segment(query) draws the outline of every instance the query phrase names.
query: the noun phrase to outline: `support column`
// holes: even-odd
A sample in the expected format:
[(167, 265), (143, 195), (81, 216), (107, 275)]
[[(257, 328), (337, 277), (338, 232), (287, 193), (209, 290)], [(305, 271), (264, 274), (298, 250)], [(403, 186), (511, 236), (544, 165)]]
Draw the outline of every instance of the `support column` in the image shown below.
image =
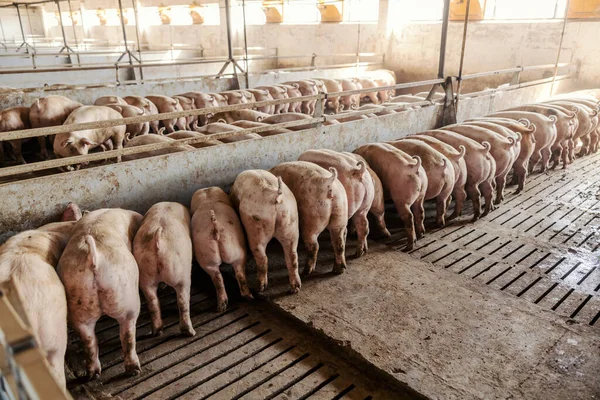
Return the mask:
[(446, 47), (448, 27), (449, 15), (450, 4), (450, 0), (444, 0), (443, 18), (441, 35), (440, 48), (439, 64), (438, 71), (438, 78), (444, 78)]
[(554, 71), (550, 94), (553, 95), (554, 93), (554, 88), (557, 74), (558, 70), (558, 66), (562, 49), (562, 46), (567, 24), (568, 16), (568, 12), (570, 5), (570, 0), (567, 0), (563, 21), (563, 25), (560, 39), (557, 54)]

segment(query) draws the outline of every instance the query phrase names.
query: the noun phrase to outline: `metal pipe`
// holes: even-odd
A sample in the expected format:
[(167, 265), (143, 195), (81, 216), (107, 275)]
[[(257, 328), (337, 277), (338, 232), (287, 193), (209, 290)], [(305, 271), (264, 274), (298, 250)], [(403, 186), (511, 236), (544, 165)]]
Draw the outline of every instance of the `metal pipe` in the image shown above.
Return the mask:
[(128, 48), (126, 31), (123, 13), (122, 2), (122, 0), (118, 0), (118, 3), (120, 15), (120, 20), (121, 24), (124, 43), (125, 50), (123, 54), (127, 53), (128, 58), (129, 60), (129, 64), (132, 65), (133, 64), (131, 56), (129, 53), (129, 49)]
[(246, 12), (246, 7), (245, 0), (242, 0), (242, 5), (244, 33), (244, 50), (245, 72), (245, 82), (246, 88), (249, 88), (249, 76), (250, 70), (249, 72), (248, 50), (247, 35)]
[(233, 65), (233, 57), (232, 38), (231, 25), (230, 4), (230, 0), (224, 0), (225, 2), (226, 21), (227, 37), (228, 60), (232, 64), (234, 75), (236, 72), (236, 68), (234, 63)]
[(139, 33), (139, 18), (137, 6), (137, 0), (132, 0), (132, 4), (134, 12), (135, 24), (136, 37), (138, 53), (138, 60), (139, 66), (140, 80), (143, 82), (144, 79), (142, 63), (142, 54)]
[(16, 50), (18, 51), (24, 45), (26, 49), (26, 53), (29, 53), (28, 44), (27, 44), (24, 32), (19, 6), (17, 3), (14, 3), (15, 8), (16, 7), (19, 24), (23, 42), (20, 47)]
[(554, 86), (556, 79), (556, 77), (558, 70), (559, 61), (561, 53), (563, 41), (567, 23), (568, 18), (567, 18), (570, 5), (570, 0), (567, 0), (565, 10), (561, 35), (558, 48), (553, 77), (550, 94), (552, 95), (554, 92)]
[[(460, 59), (459, 70), (457, 80), (458, 80), (457, 89), (457, 94), (460, 95), (462, 86), (462, 80), (464, 61), (465, 52), (468, 27), (470, 7), (471, 3), (471, 0), (467, 0), (466, 6), (466, 10), (464, 22), (463, 34)], [(458, 103), (458, 96), (456, 100)]]
[(440, 46), (440, 51), (438, 73), (438, 78), (444, 78), (446, 48), (447, 36), (449, 22), (449, 18), (450, 0), (444, 0), (444, 4), (443, 17), (441, 37)]
[(59, 53), (63, 51), (64, 50), (66, 50), (69, 55), (68, 57), (69, 59), (69, 64), (72, 64), (72, 59), (70, 55), (71, 50), (67, 43), (67, 41), (64, 29), (64, 25), (62, 17), (62, 14), (59, 1), (55, 1), (55, 3), (58, 9), (59, 19), (63, 41), (63, 46), (64, 46)]
[[(75, 42), (75, 47), (76, 45), (77, 51), (75, 52), (77, 59), (79, 67), (81, 64), (79, 53), (79, 46), (76, 31), (75, 25), (73, 17), (73, 12), (71, 4), (71, 0), (67, 0), (71, 19), (73, 34)], [(83, 19), (83, 17), (81, 14), (81, 19)]]

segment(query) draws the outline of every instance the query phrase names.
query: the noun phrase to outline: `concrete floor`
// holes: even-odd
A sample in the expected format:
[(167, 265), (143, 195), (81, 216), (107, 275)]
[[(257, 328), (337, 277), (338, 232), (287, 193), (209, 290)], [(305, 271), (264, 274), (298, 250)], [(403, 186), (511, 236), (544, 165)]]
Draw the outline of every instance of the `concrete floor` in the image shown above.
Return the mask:
[[(316, 275), (304, 280), (301, 292), (292, 296), (286, 294), (286, 278), (278, 257), (271, 257), (273, 280), (267, 295), (272, 303), (291, 318), (305, 324), (341, 349), (350, 359), (363, 360), (426, 397), (443, 399), (460, 398), (594, 399), (600, 397), (600, 321), (600, 257), (600, 180), (597, 176), (600, 154), (579, 160), (568, 169), (531, 177), (525, 192), (517, 196), (509, 194), (504, 204), (488, 216), (475, 223), (469, 223), (470, 214), (450, 223), (447, 228), (426, 234), (412, 254), (402, 253), (402, 233), (394, 210), (390, 208), (387, 217), (393, 236), (391, 240), (370, 241), (370, 251), (360, 260), (349, 259), (347, 272), (337, 277), (330, 273), (333, 260), (327, 239), (323, 238)], [(353, 254), (354, 240), (349, 240), (347, 254)]]

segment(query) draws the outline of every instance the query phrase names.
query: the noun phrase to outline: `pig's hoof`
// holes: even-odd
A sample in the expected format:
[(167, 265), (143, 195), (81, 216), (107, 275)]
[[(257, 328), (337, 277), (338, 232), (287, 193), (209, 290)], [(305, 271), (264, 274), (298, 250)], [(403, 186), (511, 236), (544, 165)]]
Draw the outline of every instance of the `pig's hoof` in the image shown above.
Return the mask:
[(98, 371), (91, 371), (89, 372), (88, 373), (88, 377), (87, 375), (88, 381), (94, 381), (99, 379), (100, 377), (100, 372)]
[(161, 326), (161, 328), (154, 330), (156, 329), (153, 329), (153, 333), (152, 333), (154, 337), (157, 337), (162, 336), (163, 332), (163, 328)]
[(218, 313), (222, 313), (226, 311), (228, 304), (227, 301), (220, 303), (217, 306), (217, 311)]
[(408, 243), (410, 244), (407, 244), (404, 250), (405, 251), (407, 252), (413, 250), (414, 244), (412, 243)]
[(259, 292), (263, 292), (267, 290), (268, 286), (268, 284), (266, 283), (261, 283), (258, 290)]
[(130, 376), (136, 376), (140, 374), (141, 373), (141, 369), (140, 365), (129, 365), (131, 366), (126, 366), (126, 374)]
[(314, 270), (306, 267), (302, 270), (301, 276), (304, 277), (308, 277), (313, 271)]
[(196, 333), (193, 327), (182, 327), (181, 330), (181, 334), (184, 336), (191, 337), (195, 336)]
[(362, 249), (357, 249), (357, 250), (354, 256), (355, 258), (359, 258), (363, 256), (366, 252), (366, 250), (365, 250), (361, 248)]
[(342, 274), (346, 268), (346, 267), (347, 266), (343, 265), (334, 264), (333, 271), (333, 273), (338, 274)]

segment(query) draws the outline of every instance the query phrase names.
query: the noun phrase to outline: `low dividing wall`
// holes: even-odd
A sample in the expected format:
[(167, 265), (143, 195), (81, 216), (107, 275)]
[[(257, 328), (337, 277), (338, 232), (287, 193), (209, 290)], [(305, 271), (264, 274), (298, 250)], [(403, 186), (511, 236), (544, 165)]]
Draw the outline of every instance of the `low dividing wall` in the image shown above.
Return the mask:
[[(254, 140), (199, 149), (192, 151), (97, 167), (84, 170), (0, 185), (0, 242), (17, 232), (56, 220), (68, 202), (74, 201), (84, 209), (94, 209), (106, 207), (119, 207), (131, 209), (143, 213), (154, 203), (162, 201), (176, 201), (188, 205), (194, 191), (200, 188), (215, 185), (228, 188), (240, 172), (247, 169), (267, 169), (282, 162), (294, 160), (304, 151), (315, 148), (328, 148), (341, 151), (350, 151), (366, 143), (390, 140), (437, 127), (443, 110), (439, 104), (425, 108), (338, 125), (326, 126)], [(462, 101), (460, 105), (459, 120), (484, 115), (493, 111), (520, 104), (540, 100), (549, 93), (550, 83)]]

